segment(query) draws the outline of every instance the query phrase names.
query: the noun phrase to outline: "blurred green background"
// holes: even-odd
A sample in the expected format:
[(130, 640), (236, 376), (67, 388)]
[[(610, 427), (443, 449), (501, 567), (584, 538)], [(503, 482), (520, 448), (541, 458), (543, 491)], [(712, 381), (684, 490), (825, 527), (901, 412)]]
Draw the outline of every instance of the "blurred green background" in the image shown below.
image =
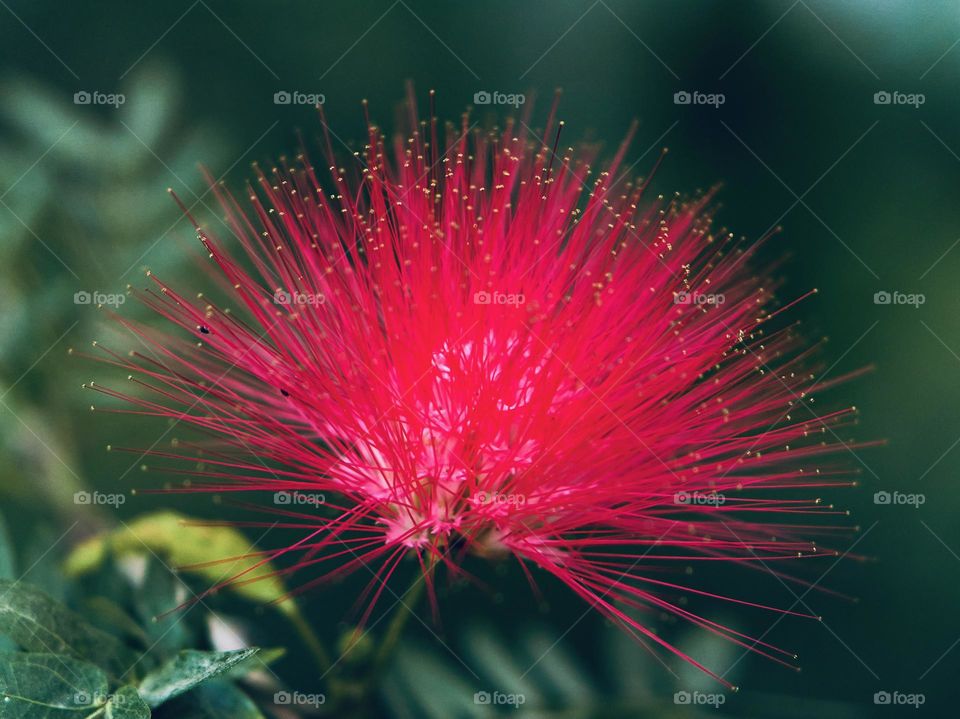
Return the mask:
[[(297, 128), (312, 142), (320, 128), (310, 107), (274, 104), (276, 91), (323, 93), (330, 125), (347, 144), (363, 142), (362, 98), (389, 131), (407, 80), (413, 80), (425, 113), (427, 89), (437, 90), (437, 116), (454, 119), (484, 90), (538, 96), (534, 126), (541, 126), (554, 88), (563, 87), (564, 141), (602, 140), (611, 153), (634, 118), (641, 124), (628, 160), (643, 175), (664, 145), (671, 150), (653, 182), (657, 192), (688, 192), (722, 181), (720, 223), (752, 239), (781, 224), (785, 230), (763, 250), (769, 258), (785, 256), (783, 298), (820, 291), (793, 311), (811, 338), (829, 336), (824, 358), (830, 378), (869, 365), (874, 371), (821, 397), (824, 407), (854, 403), (861, 411), (857, 440), (887, 439), (888, 447), (850, 451), (849, 461), (862, 472), (860, 488), (831, 496), (862, 529), (853, 552), (869, 561), (842, 560), (821, 580), (824, 587), (859, 598), (855, 603), (814, 591), (800, 597), (824, 623), (784, 619), (765, 638), (800, 653), (803, 672), (795, 673), (727, 646), (705, 648), (743, 689), (718, 711), (742, 716), (886, 716), (903, 710), (874, 704), (875, 691), (924, 693), (926, 714), (956, 713), (953, 678), (960, 667), (960, 524), (956, 521), (960, 459), (960, 288), (960, 4), (895, 0), (764, 2), (649, 1), (329, 2), (191, 0), (146, 3), (1, 0), (0, 15), (0, 500), (19, 537), (40, 522), (61, 532), (79, 519), (66, 544), (113, 520), (72, 501), (80, 487), (117, 491), (159, 486), (170, 477), (143, 471), (135, 455), (105, 454), (105, 444), (150, 447), (165, 427), (88, 413), (93, 396), (79, 385), (105, 370), (66, 353), (112, 335), (102, 312), (73, 300), (76, 292), (124, 293), (127, 282), (143, 286), (143, 267), (186, 283), (197, 251), (194, 234), (164, 191), (170, 186), (200, 215), (217, 224), (196, 163), (240, 189), (251, 163), (297, 151)], [(559, 588), (544, 584), (550, 605), (538, 605), (522, 579), (504, 568), (495, 596), (454, 588), (440, 628), (411, 623), (405, 663), (384, 690), (387, 703), (416, 706), (415, 676), (431, 675), (433, 692), (446, 681), (440, 672), (458, 673), (472, 692), (497, 685), (477, 666), (525, 666), (556, 641), (554, 678), (570, 670), (561, 702), (589, 694), (658, 706), (655, 715), (685, 714), (671, 694), (698, 681), (684, 670), (681, 683), (650, 659), (619, 646), (617, 633)], [(355, 595), (350, 584), (306, 598), (315, 623), (335, 631)], [(208, 498), (137, 496), (120, 508), (122, 518), (169, 504), (205, 517), (217, 512)], [(741, 594), (789, 607), (797, 598), (769, 575), (736, 575)], [(698, 605), (744, 631), (764, 634), (774, 620), (768, 614)], [(923, 493), (922, 507), (875, 505), (875, 491)], [(674, 103), (679, 91), (723, 94), (721, 106)], [(75, 104), (74, 94), (124, 93), (123, 105)], [(881, 291), (924, 295), (922, 306), (875, 303)], [(292, 681), (308, 686), (311, 678), (294, 661), (285, 666)], [(702, 641), (668, 625), (663, 632), (680, 642)], [(481, 107), (479, 118), (504, 117), (510, 108)], [(132, 301), (118, 308), (128, 316), (145, 316)], [(888, 105), (874, 100), (877, 92), (892, 93)], [(519, 632), (535, 622), (535, 638)]]

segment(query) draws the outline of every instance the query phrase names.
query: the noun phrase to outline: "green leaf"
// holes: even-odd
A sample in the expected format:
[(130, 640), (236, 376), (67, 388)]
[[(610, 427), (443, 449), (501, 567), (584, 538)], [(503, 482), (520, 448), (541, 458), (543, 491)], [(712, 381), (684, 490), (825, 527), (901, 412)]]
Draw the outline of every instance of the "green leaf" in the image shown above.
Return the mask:
[(129, 685), (121, 688), (110, 698), (105, 708), (106, 719), (150, 719), (151, 713), (149, 706), (145, 703), (137, 690), (134, 686)]
[(83, 601), (81, 609), (90, 622), (99, 628), (119, 638), (129, 638), (144, 646), (150, 646), (150, 640), (144, 629), (115, 602), (111, 599), (101, 596), (93, 596)]
[(173, 611), (191, 597), (192, 593), (182, 579), (155, 557), (151, 555), (147, 557), (143, 583), (134, 589), (133, 603), (134, 609), (148, 636), (148, 645), (151, 650), (151, 654), (165, 658), (174, 655), (177, 651), (196, 645), (190, 623), (184, 620), (188, 611), (197, 607), (192, 606), (181, 611)]
[(108, 681), (103, 671), (90, 663), (77, 660), (67, 655), (44, 653), (19, 653), (0, 653), (0, 693), (3, 697), (0, 714), (5, 719), (65, 719), (69, 717), (84, 718), (95, 712), (107, 701)]
[(241, 679), (247, 676), (251, 672), (263, 669), (277, 661), (286, 655), (286, 649), (282, 647), (276, 647), (267, 649), (260, 648), (257, 654), (251, 656), (232, 667), (224, 676), (233, 679)]
[[(136, 553), (153, 552), (173, 567), (195, 574), (216, 585), (236, 576), (239, 582), (228, 585), (229, 589), (246, 598), (259, 603), (273, 602), (286, 594), (286, 589), (269, 562), (257, 567), (262, 558), (243, 534), (232, 527), (208, 527), (190, 523), (199, 521), (171, 511), (163, 511), (142, 516), (114, 531), (94, 537), (79, 545), (67, 558), (65, 569), (69, 576), (78, 576), (89, 572), (103, 564), (110, 550), (119, 556)], [(287, 598), (277, 604), (286, 614), (295, 614), (298, 608), (292, 599)]]
[(114, 676), (123, 676), (135, 664), (136, 656), (116, 638), (88, 624), (83, 618), (52, 599), (39, 590), (27, 584), (0, 580), (0, 634), (6, 634), (18, 645), (28, 651), (71, 655), (77, 658), (87, 660), (105, 669)]
[(139, 687), (140, 694), (150, 706), (155, 708), (165, 702), (190, 690), (207, 680), (228, 670), (256, 653), (258, 648), (223, 652), (212, 652), (192, 650), (181, 651), (177, 656), (158, 669), (146, 675)]
[(234, 685), (221, 680), (213, 680), (165, 705), (154, 715), (159, 719), (264, 719), (264, 716), (250, 698)]
[[(490, 707), (475, 702), (475, 693), (488, 687), (479, 685), (472, 676), (469, 681), (447, 657), (440, 657), (419, 647), (409, 647), (400, 643), (382, 688), (387, 704), (392, 707), (405, 707), (407, 715), (432, 719), (489, 717), (493, 715)], [(429, 681), (424, 681), (423, 677), (429, 677)]]

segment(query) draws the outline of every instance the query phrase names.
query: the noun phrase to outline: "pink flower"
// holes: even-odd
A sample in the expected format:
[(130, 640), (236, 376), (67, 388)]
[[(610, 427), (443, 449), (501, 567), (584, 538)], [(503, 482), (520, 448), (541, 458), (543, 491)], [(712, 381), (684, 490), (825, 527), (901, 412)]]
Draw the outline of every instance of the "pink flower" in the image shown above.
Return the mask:
[[(227, 304), (181, 294), (157, 278), (141, 298), (180, 330), (164, 335), (123, 320), (150, 350), (110, 360), (128, 369), (146, 390), (132, 395), (104, 390), (138, 405), (136, 413), (175, 419), (214, 436), (214, 444), (186, 444), (154, 455), (203, 461), (190, 490), (286, 493), (290, 505), (267, 508), (304, 533), (299, 543), (266, 554), (264, 561), (297, 552), (297, 569), (325, 564), (324, 579), (366, 566), (377, 566), (373, 600), (403, 557), (415, 554), (431, 587), (438, 564), (457, 574), (465, 554), (512, 557), (561, 581), (608, 617), (714, 674), (653, 633), (653, 611), (671, 613), (775, 660), (791, 654), (685, 610), (679, 595), (701, 592), (681, 570), (702, 562), (723, 561), (761, 570), (781, 560), (836, 555), (812, 540), (846, 531), (807, 516), (843, 514), (815, 498), (819, 489), (852, 484), (829, 455), (843, 448), (833, 431), (851, 421), (852, 407), (817, 416), (808, 404), (816, 382), (807, 363), (812, 352), (788, 327), (764, 331), (776, 312), (770, 279), (750, 270), (752, 248), (711, 229), (710, 193), (688, 200), (645, 199), (646, 185), (619, 175), (627, 140), (608, 166), (596, 167), (590, 149), (556, 150), (559, 131), (552, 112), (542, 140), (520, 122), (490, 133), (449, 125), (439, 146), (435, 120), (391, 144), (371, 124), (367, 145), (341, 169), (328, 149), (332, 181), (324, 183), (306, 157), (258, 175), (246, 208), (213, 183), (235, 238), (228, 243), (197, 227)], [(730, 580), (723, 599), (757, 608)], [(295, 499), (322, 492), (324, 508)]]

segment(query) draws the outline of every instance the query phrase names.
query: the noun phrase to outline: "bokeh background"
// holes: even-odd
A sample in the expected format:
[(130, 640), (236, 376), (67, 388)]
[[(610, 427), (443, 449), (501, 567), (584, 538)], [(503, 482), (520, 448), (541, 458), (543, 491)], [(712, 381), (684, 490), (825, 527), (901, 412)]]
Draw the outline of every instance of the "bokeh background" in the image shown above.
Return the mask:
[[(718, 222), (751, 239), (783, 226), (763, 252), (781, 259), (784, 299), (820, 289), (793, 311), (811, 338), (829, 337), (823, 356), (827, 379), (868, 366), (871, 372), (817, 399), (825, 406), (856, 405), (862, 413), (853, 440), (887, 439), (886, 447), (849, 450), (862, 485), (830, 496), (862, 530), (845, 549), (868, 559), (819, 564), (810, 579), (857, 602), (818, 592), (791, 591), (768, 575), (736, 576), (742, 595), (823, 615), (819, 624), (755, 613), (701, 605), (710, 615), (799, 652), (800, 674), (664, 624), (664, 634), (711, 656), (742, 689), (718, 710), (733, 716), (888, 716), (905, 709), (874, 704), (875, 691), (923, 693), (928, 715), (956, 713), (960, 631), (960, 488), (960, 289), (960, 6), (954, 1), (881, 0), (724, 2), (651, 0), (431, 2), (412, 0), (338, 3), (199, 0), (137, 3), (103, 0), (94, 5), (40, 0), (0, 0), (0, 500), (17, 538), (41, 527), (68, 546), (96, 529), (163, 505), (205, 516), (221, 516), (209, 498), (129, 494), (170, 480), (132, 455), (105, 452), (106, 444), (150, 447), (166, 427), (89, 413), (93, 396), (79, 385), (104, 371), (66, 352), (112, 334), (102, 313), (75, 293), (124, 293), (127, 284), (144, 285), (143, 268), (188, 282), (197, 250), (193, 231), (164, 191), (171, 186), (205, 222), (218, 223), (196, 163), (240, 189), (252, 163), (296, 152), (298, 128), (311, 144), (321, 130), (311, 107), (275, 104), (276, 92), (323, 93), (330, 126), (352, 148), (363, 141), (362, 99), (388, 131), (410, 79), (425, 109), (427, 90), (436, 89), (437, 116), (456, 119), (480, 91), (526, 94), (540, 127), (555, 87), (563, 88), (564, 141), (599, 140), (611, 153), (634, 118), (640, 126), (628, 159), (639, 175), (648, 172), (662, 147), (670, 150), (653, 183), (657, 192), (688, 192), (723, 182)], [(522, 578), (505, 569), (490, 571), (499, 593), (453, 587), (438, 625), (413, 621), (382, 691), (385, 716), (434, 716), (473, 692), (516, 685), (560, 710), (536, 716), (587, 716), (579, 705), (607, 704), (630, 716), (718, 712), (674, 704), (673, 691), (717, 688), (667, 659), (676, 677), (556, 587), (545, 586), (548, 603), (532, 597)], [(340, 630), (357, 587), (348, 583), (305, 598), (309, 616), (331, 638)], [(119, 510), (76, 505), (74, 492), (91, 488), (128, 494)], [(292, 685), (309, 688), (312, 677), (293, 656), (277, 666)], [(923, 494), (920, 506), (875, 504), (877, 491)], [(675, 92), (722, 93), (723, 105), (676, 104)], [(123, 105), (76, 104), (77, 92), (124, 94)], [(922, 295), (923, 304), (877, 304), (877, 292)], [(493, 123), (511, 109), (485, 105), (474, 114)], [(143, 310), (126, 301), (118, 310), (136, 318)]]

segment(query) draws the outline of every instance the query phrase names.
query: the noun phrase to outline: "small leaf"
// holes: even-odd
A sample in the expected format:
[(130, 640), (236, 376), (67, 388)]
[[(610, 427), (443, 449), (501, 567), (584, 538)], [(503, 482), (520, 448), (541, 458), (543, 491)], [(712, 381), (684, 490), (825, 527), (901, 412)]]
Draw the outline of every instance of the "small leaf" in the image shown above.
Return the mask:
[[(119, 556), (132, 553), (153, 552), (174, 567), (198, 575), (215, 585), (237, 576), (238, 582), (227, 587), (234, 592), (258, 603), (271, 603), (286, 594), (286, 589), (275, 573), (274, 567), (268, 563), (257, 566), (262, 559), (255, 551), (250, 541), (239, 531), (231, 527), (207, 527), (189, 523), (198, 521), (172, 511), (164, 511), (142, 516), (119, 529), (90, 539), (78, 546), (68, 557), (65, 567), (68, 576), (78, 576), (93, 570), (103, 563), (110, 549)], [(278, 607), (287, 614), (296, 614), (297, 608), (293, 600), (288, 598), (278, 603)]]
[(150, 709), (134, 686), (129, 685), (121, 688), (110, 698), (105, 708), (106, 719), (150, 719), (151, 715)]
[(21, 719), (66, 719), (70, 717), (83, 718), (93, 713), (107, 701), (108, 681), (103, 671), (92, 664), (78, 660), (68, 655), (18, 652), (0, 654), (0, 694), (3, 698), (0, 707), (0, 716)]
[(264, 719), (264, 716), (250, 698), (234, 685), (221, 680), (213, 680), (182, 696), (161, 708), (155, 716), (160, 719)]
[(87, 623), (82, 617), (55, 601), (39, 590), (25, 583), (0, 580), (0, 634), (6, 634), (18, 645), (28, 651), (67, 654), (90, 661), (116, 676), (123, 676), (135, 662), (136, 658), (119, 640)]
[(155, 708), (163, 703), (192, 689), (208, 679), (226, 671), (253, 655), (259, 650), (254, 648), (244, 650), (224, 652), (208, 652), (192, 650), (181, 651), (177, 656), (158, 669), (146, 675), (139, 687), (140, 694), (151, 707)]

